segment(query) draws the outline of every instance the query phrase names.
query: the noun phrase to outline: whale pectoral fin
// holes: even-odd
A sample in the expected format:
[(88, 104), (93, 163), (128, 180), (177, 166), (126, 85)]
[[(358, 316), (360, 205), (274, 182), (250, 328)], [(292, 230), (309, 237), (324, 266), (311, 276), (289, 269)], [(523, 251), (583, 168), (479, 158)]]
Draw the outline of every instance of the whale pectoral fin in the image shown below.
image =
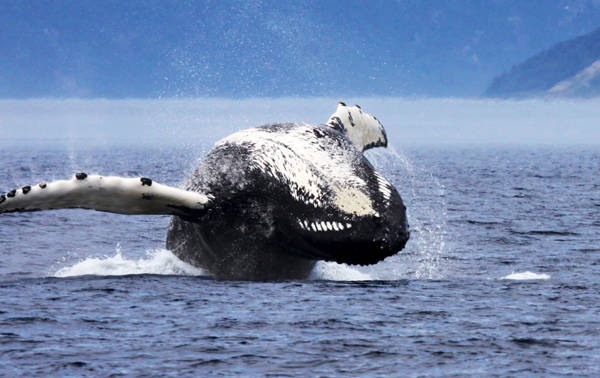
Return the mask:
[(0, 196), (0, 213), (34, 211), (71, 208), (79, 208), (123, 214), (167, 214), (185, 216), (191, 216), (201, 212), (210, 200), (206, 195), (160, 184), (146, 178), (127, 178), (112, 176), (88, 175), (84, 173), (79, 173), (69, 180), (62, 180), (31, 186), (27, 186)]

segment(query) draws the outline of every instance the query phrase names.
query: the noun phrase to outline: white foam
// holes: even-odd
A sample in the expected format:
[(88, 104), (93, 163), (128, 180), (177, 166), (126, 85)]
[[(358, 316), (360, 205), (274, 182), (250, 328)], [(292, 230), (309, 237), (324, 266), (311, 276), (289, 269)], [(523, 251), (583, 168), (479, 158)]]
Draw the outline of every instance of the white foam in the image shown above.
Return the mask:
[(310, 274), (309, 279), (316, 280), (350, 281), (364, 281), (373, 279), (371, 276), (345, 264), (341, 264), (330, 262), (318, 261)]
[(550, 275), (542, 273), (536, 273), (529, 271), (524, 271), (526, 272), (522, 272), (512, 273), (508, 275), (501, 278), (501, 279), (508, 280), (546, 280), (550, 278)]
[(118, 246), (114, 256), (107, 256), (99, 258), (88, 258), (69, 267), (63, 267), (54, 274), (55, 277), (69, 277), (86, 275), (115, 276), (138, 274), (184, 275), (205, 275), (204, 271), (180, 260), (171, 252), (167, 250), (156, 250), (146, 252), (146, 256), (136, 259), (131, 259), (123, 256)]

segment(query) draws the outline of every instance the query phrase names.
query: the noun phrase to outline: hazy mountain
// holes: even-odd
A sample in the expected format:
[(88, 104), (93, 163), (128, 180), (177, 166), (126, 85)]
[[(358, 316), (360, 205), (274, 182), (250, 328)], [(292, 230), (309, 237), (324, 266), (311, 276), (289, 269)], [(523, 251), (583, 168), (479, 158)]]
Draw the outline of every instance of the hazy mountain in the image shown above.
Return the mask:
[(561, 42), (513, 67), (510, 71), (495, 78), (483, 95), (490, 97), (518, 97), (541, 96), (563, 96), (588, 97), (600, 95), (600, 28), (590, 33), (567, 41)]
[(555, 85), (547, 92), (549, 96), (588, 97), (593, 97), (600, 96), (600, 58), (593, 63), (578, 73), (574, 76), (560, 82)]
[(351, 95), (414, 96), (475, 96), (480, 94), (495, 74), (559, 41), (589, 32), (595, 28), (600, 18), (600, 0), (562, 0), (422, 1), (405, 0), (372, 2), (355, 0), (334, 1), (240, 0), (169, 1), (151, 0), (62, 0), (7, 0), (0, 2), (0, 97), (111, 97), (212, 96), (242, 97), (257, 96), (347, 96)]

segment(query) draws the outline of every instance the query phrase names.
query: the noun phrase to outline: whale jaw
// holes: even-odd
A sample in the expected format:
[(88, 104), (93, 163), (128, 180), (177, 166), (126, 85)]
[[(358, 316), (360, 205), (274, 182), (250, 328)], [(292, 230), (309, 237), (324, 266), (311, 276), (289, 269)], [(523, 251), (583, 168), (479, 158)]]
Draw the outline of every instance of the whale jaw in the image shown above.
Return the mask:
[[(211, 209), (199, 219), (191, 219), (173, 216), (167, 237), (167, 248), (182, 260), (207, 270), (214, 278), (224, 280), (282, 280), (307, 279), (317, 260), (358, 265), (374, 264), (402, 250), (409, 238), (405, 209), (400, 197), (395, 193), (390, 197), (391, 205), (382, 214), (349, 218), (343, 222), (319, 221), (310, 215), (321, 214), (308, 212), (309, 207), (303, 209), (307, 217), (302, 219), (290, 216), (290, 207), (286, 212), (278, 201), (271, 201), (261, 197), (245, 196), (236, 200), (216, 204), (218, 208)], [(297, 213), (302, 211), (294, 208)]]

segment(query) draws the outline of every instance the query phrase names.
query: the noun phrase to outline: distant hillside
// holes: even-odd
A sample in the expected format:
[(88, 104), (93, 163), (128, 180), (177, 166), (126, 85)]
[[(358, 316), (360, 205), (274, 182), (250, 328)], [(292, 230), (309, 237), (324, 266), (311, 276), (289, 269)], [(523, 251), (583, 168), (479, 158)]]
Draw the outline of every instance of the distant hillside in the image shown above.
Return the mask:
[(499, 97), (503, 98), (512, 97), (552, 96), (587, 97), (600, 96), (600, 28), (588, 34), (567, 41), (561, 42), (515, 66), (509, 72), (496, 77), (484, 93), (485, 97)]
[(376, 1), (367, 3), (363, 0), (326, 1), (262, 0), (257, 1), (183, 0), (164, 1), (158, 0), (63, 0), (9, 1), (0, 1), (0, 98), (58, 97), (99, 98), (228, 97), (330, 96), (337, 97), (363, 96), (472, 97), (480, 94), (496, 74), (531, 55), (532, 51), (544, 49), (562, 40), (588, 33), (596, 28), (600, 19), (600, 0), (404, 1)]

